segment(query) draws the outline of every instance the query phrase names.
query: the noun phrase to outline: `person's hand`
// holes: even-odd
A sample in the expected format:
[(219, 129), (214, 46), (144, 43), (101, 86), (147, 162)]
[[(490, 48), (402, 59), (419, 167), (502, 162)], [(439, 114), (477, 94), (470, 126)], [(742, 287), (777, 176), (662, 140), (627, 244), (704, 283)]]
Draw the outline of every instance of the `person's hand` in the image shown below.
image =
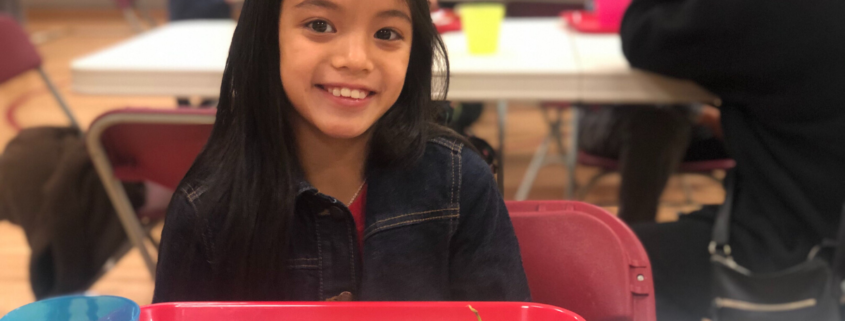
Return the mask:
[(439, 10), (438, 0), (429, 0), (430, 10), (432, 12)]
[(721, 126), (720, 117), (720, 110), (715, 107), (705, 105), (700, 114), (697, 123), (704, 126), (708, 128), (713, 132), (715, 136), (719, 138), (723, 138), (723, 134)]

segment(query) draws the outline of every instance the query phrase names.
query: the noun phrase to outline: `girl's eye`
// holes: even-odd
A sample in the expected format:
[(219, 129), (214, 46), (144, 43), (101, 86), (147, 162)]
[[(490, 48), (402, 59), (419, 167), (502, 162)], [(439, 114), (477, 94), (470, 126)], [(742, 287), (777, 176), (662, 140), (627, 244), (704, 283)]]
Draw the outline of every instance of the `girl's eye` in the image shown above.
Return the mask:
[(386, 29), (381, 29), (376, 32), (375, 36), (377, 39), (386, 40), (396, 40), (401, 38), (401, 36), (395, 31), (390, 29), (384, 28)]
[(327, 21), (323, 20), (316, 20), (308, 23), (307, 22), (307, 27), (318, 33), (332, 33), (336, 31), (334, 29)]

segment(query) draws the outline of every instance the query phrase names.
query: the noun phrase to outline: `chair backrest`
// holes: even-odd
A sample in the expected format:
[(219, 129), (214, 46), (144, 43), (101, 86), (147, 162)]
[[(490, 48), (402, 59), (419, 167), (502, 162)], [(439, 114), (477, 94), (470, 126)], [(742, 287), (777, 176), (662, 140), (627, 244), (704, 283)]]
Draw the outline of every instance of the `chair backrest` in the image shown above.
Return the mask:
[(0, 84), (25, 72), (36, 68), (40, 66), (42, 61), (40, 56), (34, 46), (31, 42), (29, 36), (17, 23), (12, 17), (0, 14)]
[(175, 189), (188, 170), (208, 139), (215, 119), (216, 109), (195, 110), (191, 109), (175, 109), (171, 110), (153, 109), (123, 109), (109, 112), (98, 117), (92, 124), (87, 135), (89, 144), (100, 142), (103, 155), (95, 155), (94, 149), (89, 148), (92, 152), (92, 158), (106, 157), (116, 178), (122, 181), (135, 181), (148, 180), (171, 189)]
[(646, 252), (636, 236), (622, 221), (599, 207), (577, 201), (510, 201), (507, 205), (519, 242), (532, 296), (535, 302), (558, 306), (572, 311), (591, 321), (629, 320), (634, 321), (652, 321), (656, 319), (651, 268)]

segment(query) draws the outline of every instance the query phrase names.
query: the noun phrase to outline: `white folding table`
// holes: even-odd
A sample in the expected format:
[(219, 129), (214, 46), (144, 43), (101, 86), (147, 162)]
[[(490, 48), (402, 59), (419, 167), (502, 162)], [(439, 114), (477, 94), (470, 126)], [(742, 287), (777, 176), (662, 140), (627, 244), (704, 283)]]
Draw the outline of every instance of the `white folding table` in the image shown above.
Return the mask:
[[(508, 100), (553, 101), (580, 103), (656, 103), (714, 102), (717, 98), (692, 82), (670, 78), (632, 69), (623, 56), (618, 35), (581, 34), (571, 30), (559, 18), (508, 18), (503, 22), (498, 53), (486, 56), (477, 56), (468, 54), (465, 37), (461, 31), (442, 35), (450, 58), (450, 86), (447, 99), (459, 101), (498, 101), (500, 171), (503, 167), (505, 121)], [(170, 23), (106, 49), (73, 61), (71, 66), (74, 90), (81, 93), (96, 94), (197, 96), (214, 97), (218, 95), (229, 46), (236, 22), (225, 20), (194, 20)], [(575, 167), (577, 123), (573, 117), (567, 163), (571, 174)], [(524, 199), (533, 179), (524, 181), (517, 194), (517, 199)], [(540, 170), (544, 157), (529, 165), (529, 172)], [(574, 175), (570, 175), (567, 192), (570, 196), (574, 187)], [(498, 183), (502, 187), (502, 174)]]

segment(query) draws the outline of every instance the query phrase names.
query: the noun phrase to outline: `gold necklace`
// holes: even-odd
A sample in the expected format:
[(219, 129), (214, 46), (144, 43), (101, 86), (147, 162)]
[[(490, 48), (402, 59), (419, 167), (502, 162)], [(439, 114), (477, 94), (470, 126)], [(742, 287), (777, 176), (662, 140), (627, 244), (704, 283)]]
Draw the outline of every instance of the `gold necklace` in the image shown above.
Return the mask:
[(363, 188), (366, 183), (366, 177), (362, 182), (362, 183), (354, 194), (350, 200), (347, 204), (347, 206), (351, 205), (357, 198), (359, 194)]

